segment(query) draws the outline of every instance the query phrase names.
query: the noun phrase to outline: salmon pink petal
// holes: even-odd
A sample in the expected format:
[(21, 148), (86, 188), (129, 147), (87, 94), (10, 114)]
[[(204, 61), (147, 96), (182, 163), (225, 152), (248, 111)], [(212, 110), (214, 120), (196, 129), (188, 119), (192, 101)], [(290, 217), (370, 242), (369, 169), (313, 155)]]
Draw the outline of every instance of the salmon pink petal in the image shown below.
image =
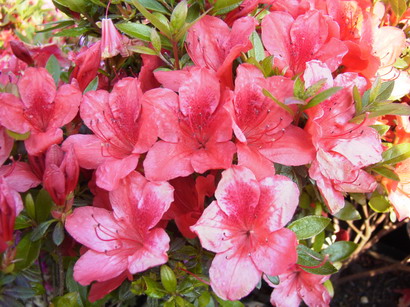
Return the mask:
[(166, 233), (162, 228), (155, 228), (146, 235), (143, 242), (143, 246), (137, 250), (134, 254), (128, 257), (128, 269), (131, 274), (135, 274), (146, 270), (149, 268), (157, 266), (165, 263), (168, 261), (168, 257), (167, 253), (169, 246), (170, 239)]
[(30, 130), (31, 126), (26, 119), (23, 110), (23, 105), (20, 99), (13, 95), (8, 93), (0, 93), (0, 124), (12, 131), (23, 134)]
[(198, 150), (194, 152), (191, 159), (191, 163), (194, 170), (199, 173), (203, 173), (210, 169), (225, 169), (229, 168), (232, 164), (232, 159), (233, 155), (236, 151), (235, 145), (231, 142), (226, 142), (222, 143), (208, 143), (205, 149)]
[(296, 184), (287, 177), (280, 175), (276, 175), (263, 179), (260, 183), (260, 187), (261, 191), (259, 205), (256, 213), (258, 217), (264, 219), (264, 224), (271, 232), (282, 228), (292, 219), (299, 202), (299, 190)]
[(405, 34), (402, 29), (390, 26), (383, 26), (385, 27), (376, 28), (374, 32), (373, 47), (374, 52), (376, 56), (380, 59), (381, 63), (381, 67), (387, 67), (393, 65), (402, 52), (405, 47), (406, 43), (406, 38)]
[(235, 166), (227, 170), (222, 173), (222, 178), (219, 183), (215, 195), (219, 206), (223, 212), (230, 216), (237, 216), (241, 219), (245, 216), (252, 215), (259, 201), (260, 193), (260, 189), (254, 174), (250, 170), (243, 167)]
[(143, 103), (150, 105), (154, 108), (155, 116), (155, 120), (158, 126), (158, 136), (163, 140), (169, 142), (178, 142), (179, 135), (178, 130), (179, 130), (178, 125), (179, 121), (177, 116), (179, 103), (178, 100), (178, 95), (172, 91), (167, 89), (154, 89), (144, 94), (143, 99)]
[(111, 191), (118, 187), (120, 180), (124, 178), (136, 168), (138, 164), (139, 159), (139, 155), (133, 154), (122, 159), (118, 159), (112, 158), (106, 160), (97, 168), (96, 175), (96, 183), (99, 187), (104, 189), (108, 191)]
[(127, 277), (127, 273), (123, 272), (122, 274), (118, 276), (103, 282), (97, 282), (92, 284), (88, 297), (88, 300), (92, 303), (102, 298), (119, 287), (124, 281)]
[(0, 126), (0, 164), (3, 164), (9, 157), (9, 156), (14, 144), (14, 140), (8, 135), (5, 128)]
[(4, 179), (8, 184), (11, 187), (18, 192), (22, 193), (28, 191), (28, 190), (37, 186), (42, 182), (33, 172), (28, 164), (24, 162), (14, 162), (14, 164), (0, 167), (0, 176), (5, 176)]
[(360, 193), (366, 193), (373, 192), (377, 187), (377, 182), (374, 177), (365, 171), (360, 169), (358, 170), (357, 171), (357, 175), (356, 179), (352, 182), (347, 182), (339, 183), (335, 185), (335, 189), (341, 191), (341, 192)]
[(93, 250), (88, 250), (85, 254), (81, 256), (75, 264), (74, 269), (74, 279), (79, 283), (84, 286), (89, 285), (93, 281), (102, 282), (114, 278), (118, 276), (126, 270), (127, 266), (127, 261), (125, 257), (121, 254), (108, 256), (105, 253), (97, 252)]
[(291, 59), (290, 48), (290, 30), (294, 21), (293, 17), (289, 14), (285, 12), (280, 12), (276, 11), (271, 13), (263, 18), (262, 25), (262, 40), (265, 47), (267, 51), (282, 63), (283, 67), (289, 64)]
[(186, 67), (182, 70), (170, 71), (165, 71), (159, 70), (154, 72), (155, 77), (164, 88), (170, 89), (173, 91), (178, 92), (179, 89), (182, 83), (189, 78), (191, 74), (190, 71), (193, 66), (189, 66), (191, 67)]
[[(281, 276), (280, 283), (281, 287), (276, 287), (272, 293), (270, 299), (271, 305), (279, 307), (299, 307), (302, 300), (297, 290), (298, 285), (297, 278), (296, 274), (290, 273), (292, 274), (286, 274)], [(271, 286), (275, 285), (270, 284)]]
[(330, 152), (325, 151), (320, 148), (317, 153), (317, 160), (320, 166), (320, 169), (323, 175), (328, 178), (334, 180), (341, 182), (352, 181), (356, 178), (357, 175), (355, 171), (355, 168), (345, 157), (338, 153)]
[(32, 107), (37, 109), (42, 105), (47, 105), (52, 103), (56, 95), (56, 87), (54, 81), (52, 77), (45, 68), (34, 68), (29, 67), (25, 71), (23, 76), (18, 83), (18, 86), (21, 99), (25, 107), (28, 108)]
[(25, 140), (25, 144), (27, 151), (30, 155), (36, 156), (41, 154), (45, 152), (51, 145), (61, 143), (63, 139), (63, 131), (59, 128), (51, 128), (44, 132), (36, 132), (32, 131), (29, 138)]
[(264, 156), (260, 153), (258, 149), (247, 145), (242, 143), (237, 143), (238, 161), (238, 165), (247, 167), (253, 172), (257, 179), (262, 179), (274, 175), (275, 171), (274, 164)]
[(194, 172), (193, 166), (191, 164), (192, 146), (188, 146), (182, 142), (176, 144), (159, 141), (149, 150), (143, 164), (146, 176), (148, 180), (162, 181), (169, 180), (174, 178), (188, 176)]
[(271, 233), (267, 233), (265, 237), (261, 236), (259, 242), (256, 243), (255, 251), (251, 255), (252, 260), (257, 268), (267, 274), (272, 276), (276, 276), (287, 271), (289, 267), (295, 264), (297, 260), (297, 239), (295, 233), (288, 229), (284, 228)]
[(226, 240), (226, 236), (229, 235), (229, 230), (224, 233), (224, 229), (226, 229), (227, 219), (227, 215), (220, 209), (215, 201), (214, 201), (205, 209), (201, 217), (195, 225), (190, 227), (191, 231), (199, 235), (200, 242), (202, 247), (209, 250), (217, 253), (227, 251), (225, 250), (231, 249), (233, 245), (231, 240)]
[(158, 56), (144, 54), (140, 54), (143, 61), (143, 64), (139, 73), (138, 78), (140, 80), (141, 84), (141, 88), (144, 93), (149, 90), (154, 88), (158, 88), (160, 86), (160, 82), (157, 81), (155, 77), (153, 72), (156, 68), (160, 67), (163, 62), (162, 61)]
[(325, 79), (325, 84), (324, 84), (322, 89), (326, 89), (332, 87), (334, 83), (332, 74), (328, 66), (328, 65), (317, 60), (313, 60), (306, 63), (306, 68), (303, 75), (303, 79), (305, 82), (305, 86), (306, 88), (311, 86), (315, 84), (321, 80)]
[(79, 208), (75, 209), (73, 213), (67, 217), (65, 226), (70, 235), (77, 241), (86, 246), (92, 249), (96, 252), (100, 252), (102, 253), (115, 249), (117, 242), (108, 234), (115, 233), (119, 226), (112, 213), (112, 212), (101, 208), (97, 208), (89, 206)]
[(95, 169), (110, 157), (103, 155), (104, 150), (103, 149), (101, 140), (94, 135), (81, 135), (72, 135), (67, 138), (62, 145), (62, 149), (66, 150), (72, 145), (73, 145), (76, 157), (77, 157), (80, 167), (88, 169)]
[(316, 54), (315, 58), (322, 60), (329, 68), (331, 71), (335, 71), (339, 67), (348, 51), (348, 48), (344, 42), (335, 37), (331, 37), (329, 41), (325, 44), (322, 47)]
[(390, 192), (388, 197), (391, 204), (392, 204), (397, 215), (398, 220), (401, 221), (405, 219), (406, 218), (410, 217), (410, 208), (409, 203), (410, 199), (409, 194), (405, 191), (401, 189), (397, 189)]
[(292, 125), (289, 125), (283, 133), (278, 133), (279, 135), (273, 143), (263, 144), (261, 149), (259, 149), (260, 153), (272, 161), (281, 164), (294, 166), (308, 164), (314, 159), (315, 153), (315, 149), (311, 141), (310, 135), (300, 128)]
[(50, 126), (55, 127), (61, 127), (73, 120), (76, 115), (77, 115), (79, 106), (81, 101), (82, 95), (77, 85), (66, 84), (60, 87), (57, 92), (56, 97), (54, 101), (54, 109), (53, 116), (50, 120)]
[(233, 253), (229, 250), (226, 252), (218, 254), (214, 257), (209, 273), (211, 281), (211, 285), (214, 292), (221, 298), (225, 300), (237, 300), (249, 294), (253, 290), (260, 280), (262, 273), (255, 265), (251, 257), (249, 257), (247, 247), (240, 247), (240, 251)]

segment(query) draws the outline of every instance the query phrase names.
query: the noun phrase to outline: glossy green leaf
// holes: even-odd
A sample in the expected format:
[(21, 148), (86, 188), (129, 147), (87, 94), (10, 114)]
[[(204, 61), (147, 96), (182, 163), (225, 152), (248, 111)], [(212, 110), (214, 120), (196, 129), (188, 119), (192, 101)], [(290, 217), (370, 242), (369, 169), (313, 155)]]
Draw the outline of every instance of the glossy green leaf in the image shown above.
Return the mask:
[(212, 12), (216, 15), (226, 14), (227, 13), (238, 7), (243, 0), (216, 0), (212, 10)]
[(188, 9), (188, 6), (186, 0), (182, 0), (184, 1), (179, 2), (177, 6), (174, 9), (171, 16), (170, 21), (170, 25), (171, 31), (173, 34), (177, 34), (181, 28), (182, 28), (186, 21)]
[(265, 57), (265, 51), (260, 37), (256, 31), (253, 31), (250, 37), (250, 40), (253, 46), (253, 48), (252, 49), (248, 51), (248, 55), (251, 57), (255, 58), (258, 62), (263, 60)]
[(388, 167), (384, 166), (379, 166), (377, 167), (373, 167), (371, 170), (385, 177), (395, 181), (400, 181), (400, 179), (398, 175), (393, 170)]
[(297, 264), (299, 264), (302, 269), (310, 273), (320, 275), (329, 275), (337, 272), (337, 270), (328, 260), (323, 264), (324, 260), (324, 256), (312, 250), (305, 246), (300, 244), (297, 248), (298, 254), (298, 259)]
[(269, 90), (263, 89), (262, 92), (264, 95), (272, 100), (279, 106), (287, 112), (292, 116), (294, 116), (294, 111), (288, 106), (281, 102), (268, 91)]
[(59, 36), (59, 37), (63, 36), (68, 37), (77, 37), (82, 35), (91, 30), (90, 28), (86, 27), (75, 27), (77, 28), (65, 29), (53, 35), (55, 36)]
[(177, 281), (175, 275), (173, 271), (170, 267), (166, 265), (162, 265), (160, 269), (160, 275), (162, 284), (167, 291), (171, 293), (174, 293), (176, 290), (177, 285)]
[(389, 201), (385, 195), (377, 194), (379, 193), (375, 192), (372, 195), (372, 196), (369, 201), (369, 206), (376, 212), (381, 213), (385, 213), (389, 211), (391, 206), (391, 205)]
[(311, 99), (309, 101), (306, 105), (301, 107), (302, 110), (305, 110), (315, 106), (326, 100), (342, 89), (342, 87), (332, 87), (321, 92), (315, 96)]
[(53, 242), (58, 246), (63, 242), (65, 234), (64, 233), (64, 225), (60, 222), (58, 222), (55, 226), (54, 228), (52, 238), (53, 236)]
[(163, 290), (157, 282), (151, 278), (147, 276), (143, 276), (146, 288), (145, 292), (149, 297), (158, 299), (163, 297), (165, 294), (164, 290)]
[(345, 204), (345, 206), (335, 214), (333, 216), (341, 220), (347, 221), (354, 220), (359, 220), (361, 219), (361, 215), (351, 203), (346, 201)]
[(80, 307), (81, 305), (79, 302), (80, 298), (78, 293), (76, 292), (72, 292), (68, 293), (63, 296), (59, 297), (55, 297), (53, 300), (53, 305), (56, 307)]
[[(397, 103), (390, 103), (386, 104), (382, 104), (373, 106), (372, 107), (369, 114), (368, 113), (368, 118), (372, 118), (381, 116), (386, 115), (410, 115), (410, 106), (408, 105)], [(361, 122), (365, 119), (366, 115), (367, 114), (362, 114), (353, 118), (350, 122), (356, 123), (360, 123)]]
[(144, 54), (153, 55), (157, 55), (157, 52), (154, 50), (148, 47), (142, 46), (132, 46), (127, 49), (133, 52)]
[(384, 136), (390, 128), (390, 126), (388, 125), (372, 125), (368, 126), (376, 130), (380, 136)]
[(161, 41), (159, 36), (156, 30), (155, 29), (151, 29), (150, 39), (153, 47), (157, 54), (159, 54), (161, 51)]
[(139, 0), (132, 0), (132, 2), (145, 18), (147, 19), (158, 29), (165, 35), (170, 38), (171, 36), (170, 30), (168, 24), (164, 24), (157, 16), (149, 12)]
[(329, 255), (329, 259), (331, 262), (342, 261), (346, 259), (351, 256), (356, 249), (358, 245), (353, 242), (347, 241), (339, 241), (334, 243), (325, 249), (321, 251), (322, 256), (323, 255)]
[(162, 13), (167, 14), (169, 15), (170, 13), (164, 6), (157, 1), (153, 0), (139, 0), (139, 1), (146, 9)]
[(57, 85), (60, 79), (61, 72), (61, 68), (59, 63), (57, 59), (54, 55), (51, 55), (48, 60), (45, 67), (47, 70), (52, 76), (56, 85)]
[(50, 195), (49, 194), (45, 189), (41, 189), (37, 195), (35, 202), (36, 212), (36, 220), (39, 224), (47, 220), (50, 215), (50, 211), (53, 204), (53, 202)]
[(14, 287), (7, 288), (3, 290), (2, 289), (2, 294), (13, 297), (14, 298), (22, 300), (27, 300), (36, 296), (36, 292), (33, 289), (22, 286), (12, 286)]
[(41, 241), (32, 242), (30, 239), (32, 233), (28, 233), (21, 239), (17, 246), (15, 260), (16, 260), (15, 265), (15, 270), (20, 271), (29, 267), (36, 261), (39, 255), (41, 245)]
[(146, 25), (138, 23), (134, 23), (128, 22), (129, 23), (124, 23), (116, 24), (115, 26), (122, 32), (132, 37), (148, 42), (150, 42), (150, 37), (152, 28)]
[(317, 94), (323, 87), (327, 80), (328, 79), (324, 79), (326, 78), (319, 80), (319, 81), (307, 88), (304, 95), (305, 95), (305, 98), (308, 98), (312, 96)]
[(394, 88), (394, 81), (389, 81), (381, 84), (380, 87), (377, 97), (376, 96), (376, 101), (385, 101), (389, 99)]
[(75, 12), (82, 13), (87, 11), (87, 8), (88, 4), (87, 0), (53, 0), (56, 2), (61, 5), (66, 7)]
[(198, 307), (206, 307), (211, 301), (211, 295), (208, 291), (203, 291), (198, 299)]
[(297, 220), (293, 222), (287, 227), (295, 233), (298, 239), (298, 240), (302, 240), (310, 238), (318, 234), (324, 230), (329, 224), (331, 220), (328, 218), (320, 216), (315, 216), (307, 216)]
[(31, 194), (32, 193), (27, 193), (24, 200), (24, 206), (27, 214), (30, 218), (34, 220), (36, 217), (35, 212), (36, 212), (34, 200)]
[(319, 252), (322, 250), (322, 247), (325, 241), (325, 232), (323, 231), (314, 237), (313, 247), (312, 245), (312, 247), (314, 251)]
[[(70, 26), (75, 24), (76, 23), (72, 20), (61, 20), (56, 25), (51, 27), (47, 27), (42, 30), (39, 30), (35, 32), (37, 33), (43, 33), (58, 29)], [(41, 26), (46, 26), (45, 24)]]
[(14, 230), (18, 230), (27, 228), (32, 226), (31, 219), (25, 215), (23, 214), (19, 214), (16, 218), (14, 226)]
[(300, 78), (299, 76), (295, 79), (293, 91), (294, 97), (304, 100), (305, 98), (305, 87), (304, 83)]
[(265, 273), (266, 278), (273, 284), (275, 285), (279, 285), (280, 283), (280, 281), (279, 276), (274, 276), (266, 275)]
[(47, 231), (48, 229), (51, 225), (52, 224), (58, 220), (52, 219), (54, 220), (50, 220), (43, 222), (36, 227), (31, 234), (31, 235), (30, 239), (34, 242), (40, 240), (44, 235)]
[(357, 86), (355, 85), (353, 88), (353, 96), (355, 104), (355, 108), (356, 112), (357, 115), (362, 113), (363, 104), (362, 103), (362, 98), (359, 91)]

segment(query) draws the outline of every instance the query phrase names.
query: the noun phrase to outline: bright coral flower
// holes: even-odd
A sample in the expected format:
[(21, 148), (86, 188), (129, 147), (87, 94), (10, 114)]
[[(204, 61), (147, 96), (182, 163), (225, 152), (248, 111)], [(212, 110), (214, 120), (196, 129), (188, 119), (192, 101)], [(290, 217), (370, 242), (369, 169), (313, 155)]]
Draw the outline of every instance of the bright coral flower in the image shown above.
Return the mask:
[(151, 117), (150, 106), (142, 104), (141, 99), (142, 94), (139, 79), (127, 77), (116, 83), (111, 93), (104, 90), (90, 91), (84, 97), (80, 109), (80, 115), (86, 125), (93, 131), (95, 135), (72, 135), (64, 142), (63, 149), (73, 143), (80, 166), (87, 169), (97, 169), (97, 185), (107, 190), (112, 190), (116, 188), (120, 179), (124, 178), (137, 167), (140, 154), (147, 152), (157, 139), (157, 130), (154, 122)]
[(217, 253), (209, 271), (212, 289), (223, 299), (236, 300), (245, 296), (251, 292), (260, 280), (262, 273), (275, 276), (283, 273), (292, 265), (296, 263), (297, 257), (296, 247), (297, 243), (295, 234), (284, 227), (291, 219), (298, 204), (299, 191), (295, 183), (286, 177), (277, 175), (258, 181), (250, 170), (244, 167), (236, 166), (224, 171), (215, 193), (216, 200), (207, 207), (198, 222), (190, 228), (198, 234), (202, 247)]
[(198, 66), (207, 68), (217, 72), (217, 76), (222, 80), (222, 83), (230, 87), (233, 87), (232, 74), (232, 62), (239, 56), (241, 52), (245, 52), (252, 48), (249, 37), (254, 30), (257, 23), (255, 19), (249, 16), (238, 19), (233, 24), (231, 30), (226, 23), (220, 19), (216, 17), (206, 15), (193, 25), (188, 32), (186, 40), (187, 51), (194, 63)]
[(284, 101), (288, 97), (293, 96), (293, 81), (281, 76), (275, 76), (265, 79), (259, 69), (248, 64), (238, 66), (235, 84), (235, 92), (233, 102), (229, 108), (233, 121), (233, 129), (237, 138), (238, 164), (250, 168), (259, 179), (274, 174), (274, 167), (272, 162), (280, 163), (286, 165), (301, 165), (309, 163), (313, 160), (315, 152), (310, 135), (298, 127), (291, 125), (294, 117), (283, 109), (275, 102), (262, 93), (263, 89), (267, 90), (280, 101)]
[(156, 89), (149, 91), (144, 94), (145, 101), (154, 107), (158, 126), (158, 134), (162, 140), (158, 142), (150, 149), (144, 162), (144, 168), (147, 178), (151, 180), (169, 180), (181, 176), (187, 176), (195, 172), (202, 173), (211, 169), (229, 168), (235, 151), (235, 146), (230, 140), (232, 136), (231, 120), (227, 111), (222, 107), (223, 103), (220, 92), (220, 85), (218, 80), (209, 70), (196, 68), (191, 74), (191, 78), (184, 81), (179, 89), (179, 95), (169, 89)]
[(166, 182), (149, 182), (137, 172), (133, 172), (126, 178), (122, 180), (121, 185), (118, 189), (110, 193), (110, 199), (113, 211), (89, 206), (75, 209), (73, 214), (67, 217), (66, 228), (72, 237), (90, 249), (76, 262), (74, 269), (74, 279), (83, 285), (87, 285), (94, 281), (103, 282), (119, 276), (127, 270), (132, 274), (144, 271), (149, 268), (165, 263), (168, 259), (166, 252), (169, 248), (169, 238), (164, 229), (155, 227), (173, 200), (173, 188)]
[(331, 71), (336, 70), (341, 63), (343, 56), (347, 53), (348, 49), (340, 39), (339, 27), (331, 18), (316, 10), (311, 10), (299, 16), (295, 20), (289, 13), (283, 12), (272, 12), (262, 20), (262, 40), (265, 47), (270, 54), (274, 56), (275, 61), (275, 65), (282, 69), (288, 68), (295, 75), (301, 73), (305, 70), (306, 62), (315, 59), (319, 60), (327, 64)]
[(314, 179), (331, 213), (335, 213), (345, 206), (343, 192), (361, 193), (372, 192), (377, 186), (375, 178), (362, 169), (367, 166), (379, 162), (381, 158), (382, 148), (380, 138), (376, 130), (366, 126), (366, 122), (359, 124), (349, 123), (355, 113), (352, 95), (353, 86), (357, 86), (362, 92), (366, 86), (366, 80), (354, 73), (348, 73), (340, 74), (333, 80), (331, 72), (326, 65), (317, 61), (310, 61), (307, 66), (304, 76), (307, 87), (323, 79), (327, 80), (325, 87), (342, 86), (343, 89), (319, 105), (308, 110), (309, 119), (305, 128), (312, 136), (313, 143), (317, 151), (316, 158), (313, 162), (308, 174)]
[(0, 176), (0, 253), (4, 252), (8, 246), (8, 242), (12, 240), (13, 238), (14, 225), (16, 216), (23, 210), (23, 204), (19, 193), (12, 189), (2, 176)]
[(271, 304), (278, 307), (299, 307), (302, 300), (310, 307), (324, 307), (329, 306), (331, 296), (323, 284), (327, 280), (329, 279), (330, 275), (316, 275), (305, 271), (299, 268), (298, 265), (293, 265), (286, 273), (279, 275), (280, 285), (274, 285), (265, 278), (269, 285), (275, 288), (271, 296)]
[(81, 93), (75, 85), (69, 84), (63, 85), (57, 90), (52, 76), (43, 68), (28, 68), (18, 83), (20, 98), (8, 93), (0, 93), (0, 123), (8, 129), (18, 133), (25, 133), (30, 132), (30, 136), (25, 142), (26, 149), (30, 155), (38, 155), (44, 152), (50, 145), (60, 143), (63, 139), (63, 132), (60, 128), (71, 121), (77, 114), (81, 98)]

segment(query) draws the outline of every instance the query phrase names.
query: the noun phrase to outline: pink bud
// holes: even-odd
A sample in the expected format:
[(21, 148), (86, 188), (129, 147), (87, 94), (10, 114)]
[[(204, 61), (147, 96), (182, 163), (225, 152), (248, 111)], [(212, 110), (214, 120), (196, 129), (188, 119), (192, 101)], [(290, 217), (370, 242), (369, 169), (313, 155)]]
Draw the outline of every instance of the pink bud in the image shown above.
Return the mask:
[(102, 29), (101, 50), (102, 58), (104, 59), (113, 57), (121, 53), (122, 56), (127, 56), (128, 54), (127, 50), (124, 45), (125, 41), (122, 35), (118, 31), (115, 27), (111, 19), (104, 18), (102, 21)]

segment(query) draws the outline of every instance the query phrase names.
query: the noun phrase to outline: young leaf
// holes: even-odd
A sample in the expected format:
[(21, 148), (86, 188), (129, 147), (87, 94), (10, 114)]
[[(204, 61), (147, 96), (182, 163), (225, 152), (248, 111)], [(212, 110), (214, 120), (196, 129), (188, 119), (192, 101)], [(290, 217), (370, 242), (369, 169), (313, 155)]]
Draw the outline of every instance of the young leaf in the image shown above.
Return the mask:
[(394, 88), (394, 81), (389, 81), (381, 84), (378, 95), (377, 96), (375, 101), (377, 102), (382, 101), (388, 100), (389, 99)]
[[(389, 103), (385, 104), (377, 104), (373, 106), (372, 107), (369, 114), (368, 113), (368, 118), (372, 118), (381, 116), (386, 115), (410, 115), (410, 106), (405, 104), (395, 103)], [(353, 118), (350, 122), (356, 123), (361, 122), (363, 121), (366, 116), (366, 114), (362, 114)]]
[(144, 281), (146, 286), (145, 294), (152, 298), (156, 298), (157, 299), (162, 298), (165, 294), (163, 290), (156, 281), (151, 278), (147, 276), (143, 276)]
[(305, 97), (308, 98), (314, 95), (316, 95), (319, 90), (323, 87), (327, 80), (326, 78), (320, 80), (306, 89), (305, 93)]
[(375, 212), (382, 213), (388, 212), (390, 209), (391, 205), (386, 196), (379, 194), (376, 192), (375, 191), (369, 201), (369, 205)]
[(159, 36), (156, 30), (155, 29), (151, 29), (150, 39), (153, 47), (157, 54), (159, 54), (161, 51), (161, 41)]
[(154, 50), (148, 47), (142, 46), (132, 46), (127, 49), (129, 50), (137, 53), (153, 55), (157, 55), (157, 52)]
[(380, 164), (388, 164), (393, 165), (398, 163), (408, 158), (410, 158), (410, 143), (402, 143), (393, 146), (384, 152), (382, 154), (383, 160)]
[(15, 261), (16, 259), (15, 266), (15, 270), (20, 271), (26, 268), (31, 266), (38, 257), (39, 255), (41, 245), (41, 241), (32, 242), (30, 239), (32, 233), (28, 233), (22, 238), (17, 246), (16, 250)]
[(60, 78), (61, 72), (61, 68), (58, 61), (54, 55), (51, 55), (48, 60), (45, 67), (47, 70), (52, 76), (56, 85), (58, 84)]
[(272, 276), (265, 274), (266, 278), (273, 284), (275, 285), (279, 285), (280, 283), (280, 281), (279, 276)]
[(50, 215), (50, 212), (53, 202), (50, 195), (49, 194), (45, 189), (41, 189), (37, 195), (35, 203), (36, 211), (36, 220), (38, 224), (39, 224), (47, 220)]
[(376, 101), (376, 97), (379, 95), (379, 91), (381, 87), (381, 83), (380, 76), (378, 76), (372, 85), (372, 86), (369, 93), (369, 99), (370, 103), (372, 103)]
[(390, 128), (390, 126), (388, 125), (371, 125), (368, 127), (370, 127), (376, 130), (380, 136), (381, 136), (385, 135)]
[(376, 167), (373, 167), (371, 170), (385, 177), (395, 181), (400, 181), (400, 179), (398, 175), (393, 170), (386, 166), (380, 166)]
[(169, 25), (168, 24), (164, 24), (157, 16), (149, 12), (139, 0), (132, 0), (132, 2), (145, 18), (147, 19), (158, 29), (165, 35), (169, 38), (171, 38), (171, 34), (170, 32)]
[(94, 91), (97, 90), (99, 82), (99, 79), (97, 75), (88, 85), (85, 89), (84, 92), (84, 94), (90, 91)]
[(252, 42), (253, 48), (250, 50), (248, 52), (249, 57), (253, 57), (257, 62), (262, 61), (265, 57), (265, 53), (263, 45), (261, 39), (256, 31), (253, 31), (250, 37), (250, 41)]
[(6, 133), (15, 140), (25, 140), (29, 138), (31, 134), (31, 132), (29, 131), (23, 134), (20, 134), (7, 129), (6, 128)]
[(315, 106), (319, 104), (329, 98), (342, 89), (342, 87), (332, 87), (321, 92), (312, 98), (306, 105), (301, 107), (302, 110), (305, 110)]
[(188, 9), (187, 1), (183, 0), (175, 7), (172, 13), (170, 20), (170, 26), (172, 34), (177, 34), (181, 28), (182, 28), (186, 21)]
[(396, 16), (397, 20), (400, 20), (402, 16), (406, 10), (407, 9), (407, 5), (406, 0), (390, 0), (388, 1), (390, 4), (392, 9)]
[(167, 9), (165, 9), (165, 7), (157, 1), (153, 0), (139, 0), (140, 3), (146, 8), (150, 10), (165, 14), (169, 15), (169, 13)]
[(353, 96), (355, 104), (356, 115), (358, 115), (362, 113), (363, 104), (362, 103), (362, 98), (359, 91), (357, 86), (355, 85), (353, 88)]
[(358, 245), (353, 242), (347, 241), (339, 241), (334, 243), (325, 249), (320, 253), (323, 255), (329, 255), (329, 260), (332, 262), (341, 261), (347, 259), (356, 249)]
[(58, 222), (55, 227), (53, 231), (53, 236), (52, 234), (53, 240), (57, 247), (58, 246), (63, 242), (64, 238), (64, 225), (60, 222)]
[(305, 87), (304, 83), (300, 78), (298, 75), (295, 80), (293, 91), (295, 97), (300, 99), (305, 100)]
[(294, 116), (294, 113), (292, 109), (288, 106), (281, 102), (271, 94), (268, 90), (264, 89), (262, 91), (265, 96), (271, 99), (275, 102), (282, 108), (286, 111), (292, 116)]
[(30, 239), (34, 242), (40, 240), (44, 235), (52, 223), (56, 222), (58, 220), (53, 219), (53, 220), (46, 221), (40, 224), (32, 231)]
[(214, 15), (218, 15), (225, 14), (233, 10), (239, 6), (242, 1), (243, 0), (216, 0), (212, 12)]
[(26, 210), (27, 214), (31, 219), (35, 219), (35, 205), (34, 200), (31, 194), (29, 192), (25, 197), (24, 202), (24, 206)]
[(307, 239), (319, 234), (321, 232), (328, 226), (331, 220), (328, 218), (320, 216), (307, 216), (293, 222), (287, 227), (295, 233), (298, 239), (298, 240), (302, 240)]
[(91, 30), (91, 28), (85, 27), (75, 27), (77, 28), (65, 29), (53, 35), (58, 37), (62, 36), (71, 37), (77, 37), (82, 35)]
[(176, 290), (177, 285), (177, 281), (175, 275), (173, 271), (170, 267), (166, 265), (162, 265), (160, 269), (160, 273), (161, 279), (162, 284), (167, 291), (171, 293), (174, 293)]

